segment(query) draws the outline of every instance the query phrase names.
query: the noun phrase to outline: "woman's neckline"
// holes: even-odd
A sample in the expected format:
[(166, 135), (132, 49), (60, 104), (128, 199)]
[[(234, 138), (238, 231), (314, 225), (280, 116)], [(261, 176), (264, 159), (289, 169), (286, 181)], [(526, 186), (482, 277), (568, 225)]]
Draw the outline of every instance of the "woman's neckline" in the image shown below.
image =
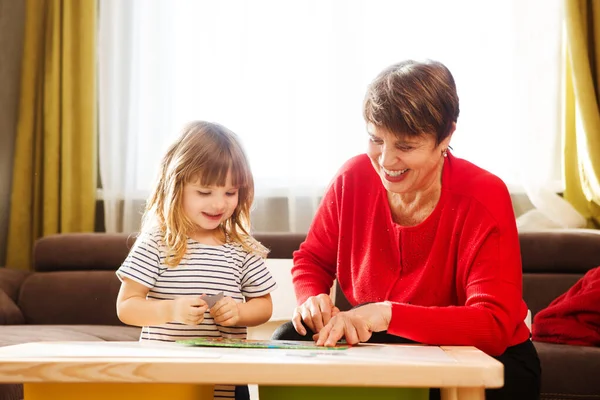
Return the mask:
[(443, 205), (445, 198), (445, 191), (443, 187), (442, 187), (440, 192), (440, 196), (435, 206), (428, 216), (421, 221), (414, 225), (404, 225), (396, 222), (393, 215), (386, 196), (385, 200), (388, 205), (388, 210), (390, 219), (393, 225), (398, 229), (406, 230), (417, 229), (424, 226), (438, 214)]
[(444, 183), (447, 182), (446, 175), (449, 168), (449, 161), (450, 155), (444, 161), (441, 177), (441, 181), (440, 194), (436, 204), (433, 209), (428, 216), (418, 223), (414, 225), (403, 225), (395, 221), (391, 208), (388, 197), (388, 191), (381, 184), (381, 188), (383, 192), (384, 201), (386, 202), (389, 218), (393, 225), (396, 229), (405, 230), (409, 230), (418, 229), (424, 226), (436, 216), (440, 211), (443, 206), (445, 199), (445, 192), (446, 192)]

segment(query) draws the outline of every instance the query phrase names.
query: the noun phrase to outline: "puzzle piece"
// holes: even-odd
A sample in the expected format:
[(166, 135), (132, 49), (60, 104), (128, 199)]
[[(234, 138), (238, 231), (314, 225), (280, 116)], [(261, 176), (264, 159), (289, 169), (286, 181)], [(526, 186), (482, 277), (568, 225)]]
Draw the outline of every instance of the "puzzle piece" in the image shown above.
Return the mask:
[(214, 295), (205, 295), (201, 296), (201, 300), (202, 298), (207, 304), (210, 310), (216, 303), (224, 297), (224, 292), (219, 292), (218, 294)]

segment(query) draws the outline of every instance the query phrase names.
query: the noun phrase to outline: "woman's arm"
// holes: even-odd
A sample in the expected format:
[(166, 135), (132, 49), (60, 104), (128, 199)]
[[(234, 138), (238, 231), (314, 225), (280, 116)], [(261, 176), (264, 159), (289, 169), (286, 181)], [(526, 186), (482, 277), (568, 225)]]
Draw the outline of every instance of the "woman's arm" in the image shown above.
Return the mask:
[[(463, 276), (456, 276), (457, 285), (463, 285), (464, 295), (463, 305), (439, 307), (430, 307), (399, 303), (392, 303), (392, 318), (387, 332), (426, 344), (447, 345), (467, 345), (474, 346), (491, 355), (501, 355), (509, 345), (518, 328), (527, 329), (523, 323), (527, 310), (522, 298), (522, 277), (520, 256), (516, 231), (512, 234), (502, 234), (495, 228), (486, 237)], [(524, 334), (523, 341), (528, 336)]]

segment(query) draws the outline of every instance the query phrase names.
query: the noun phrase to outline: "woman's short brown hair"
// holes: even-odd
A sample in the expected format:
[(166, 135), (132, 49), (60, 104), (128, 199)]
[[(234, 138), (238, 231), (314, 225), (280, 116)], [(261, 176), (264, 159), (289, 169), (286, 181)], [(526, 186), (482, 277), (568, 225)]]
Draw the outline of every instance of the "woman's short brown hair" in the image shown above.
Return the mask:
[(419, 62), (412, 60), (407, 60), (390, 66), (382, 71), (371, 83), (367, 90), (364, 102), (364, 117), (366, 121), (397, 135), (418, 136), (424, 134), (431, 134), (435, 136), (437, 144), (444, 140), (452, 131), (452, 123), (457, 121), (459, 113), (459, 101), (453, 76), (445, 65), (439, 62), (430, 60)]

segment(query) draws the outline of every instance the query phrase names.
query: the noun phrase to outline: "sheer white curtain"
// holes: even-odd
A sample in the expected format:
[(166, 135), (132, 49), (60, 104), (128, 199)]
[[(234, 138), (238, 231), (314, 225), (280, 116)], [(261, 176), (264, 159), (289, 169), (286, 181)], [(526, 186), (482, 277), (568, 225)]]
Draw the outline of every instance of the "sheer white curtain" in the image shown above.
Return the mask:
[(306, 231), (324, 188), (345, 159), (364, 151), (367, 140), (361, 113), (362, 100), (367, 84), (383, 67), (407, 58), (430, 58), (444, 62), (454, 74), (461, 103), (461, 113), (452, 143), (455, 153), (499, 175), (510, 185), (521, 185), (524, 179), (553, 184), (560, 181), (559, 102), (559, 70), (561, 11), (558, 0), (425, 1), (371, 0), (305, 0), (301, 1), (251, 0), (202, 1), (198, 0), (100, 0), (100, 167), (107, 231), (136, 231), (141, 209), (164, 149), (187, 120), (200, 119), (222, 123), (241, 137), (251, 162), (257, 186), (257, 201), (253, 216), (256, 230)]

